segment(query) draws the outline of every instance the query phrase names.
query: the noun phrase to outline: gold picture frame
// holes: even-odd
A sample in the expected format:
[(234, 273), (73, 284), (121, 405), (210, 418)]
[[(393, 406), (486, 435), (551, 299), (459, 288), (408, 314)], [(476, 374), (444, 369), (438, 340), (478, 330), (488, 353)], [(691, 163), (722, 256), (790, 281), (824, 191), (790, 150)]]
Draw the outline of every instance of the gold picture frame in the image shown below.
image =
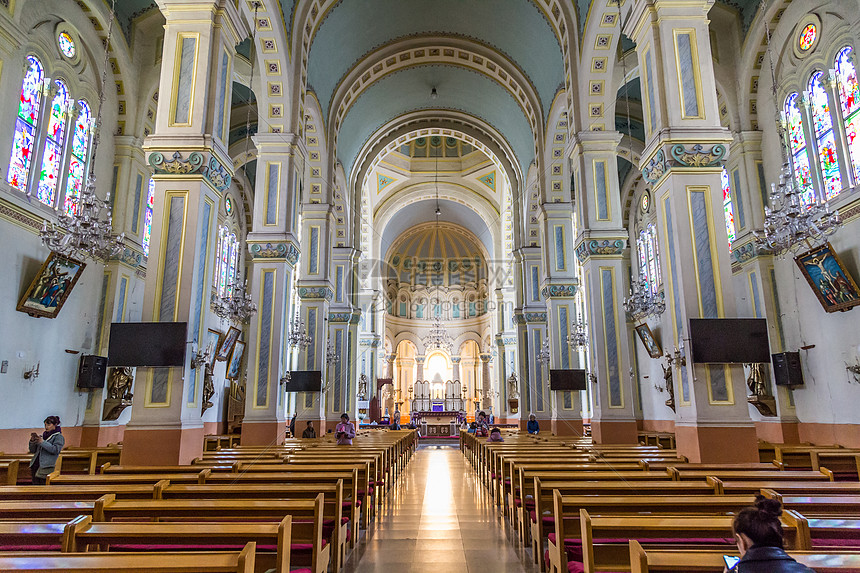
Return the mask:
[(38, 272), (17, 304), (16, 310), (34, 317), (56, 318), (86, 266), (83, 262), (52, 252), (44, 262)]

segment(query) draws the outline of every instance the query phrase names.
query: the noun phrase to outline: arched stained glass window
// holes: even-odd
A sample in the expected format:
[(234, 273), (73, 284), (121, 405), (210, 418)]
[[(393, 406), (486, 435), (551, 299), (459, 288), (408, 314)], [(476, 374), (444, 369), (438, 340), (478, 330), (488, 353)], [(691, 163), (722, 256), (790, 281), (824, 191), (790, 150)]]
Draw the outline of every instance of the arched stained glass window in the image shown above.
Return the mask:
[(822, 71), (817, 71), (811, 77), (808, 88), (810, 93), (811, 115), (818, 151), (819, 158), (824, 182), (824, 196), (825, 200), (835, 196), (839, 193), (842, 187), (841, 176), (839, 170), (839, 164), (834, 135), (828, 95), (821, 84)]
[(147, 199), (145, 206), (144, 217), (144, 224), (142, 242), (143, 254), (148, 258), (152, 231), (152, 223), (154, 203), (154, 181), (151, 177), (148, 184)]
[(218, 245), (215, 274), (215, 285), (216, 291), (219, 296), (224, 297), (232, 295), (233, 287), (237, 278), (237, 271), (239, 260), (239, 244), (235, 233), (230, 231), (226, 226), (219, 227)]
[(641, 230), (637, 242), (637, 247), (639, 258), (639, 271), (640, 277), (644, 277), (648, 280), (648, 267), (647, 248), (646, 244), (647, 240), (647, 234), (645, 230)]
[(721, 183), (723, 195), (723, 204), (726, 228), (730, 250), (735, 237), (735, 230), (733, 208), (728, 172), (724, 166), (721, 173)]
[(82, 190), (90, 132), (91, 112), (86, 100), (79, 100), (78, 105), (79, 112), (76, 121), (72, 141), (64, 206), (66, 212), (73, 215), (77, 209), (76, 200)]
[(801, 115), (797, 103), (798, 95), (796, 92), (789, 95), (785, 102), (785, 113), (794, 173), (797, 185), (801, 193), (801, 200), (808, 205), (815, 199), (815, 194), (807, 150), (807, 145), (804, 134)]
[(839, 51), (836, 58), (836, 68), (842, 115), (844, 122), (850, 157), (855, 178), (860, 182), (860, 139), (858, 135), (860, 131), (860, 87), (858, 87), (857, 73), (854, 61), (852, 48), (848, 46)]
[(238, 242), (235, 233), (231, 233), (228, 240), (229, 244), (229, 260), (227, 278), (228, 278), (227, 287), (227, 296), (232, 296), (237, 277), (238, 251)]
[(22, 85), (11, 155), (7, 178), (7, 182), (12, 186), (22, 191), (27, 190), (33, 151), (40, 108), (42, 87), (44, 78), (44, 72), (41, 62), (34, 56), (27, 56), (28, 67)]
[(37, 199), (46, 205), (53, 206), (55, 202), (58, 181), (60, 177), (66, 131), (66, 123), (70, 100), (67, 85), (61, 80), (55, 80), (56, 94), (52, 101), (48, 119), (48, 124), (37, 192)]
[(640, 277), (645, 278), (648, 284), (648, 289), (654, 293), (658, 292), (661, 281), (660, 277), (656, 243), (657, 237), (656, 232), (656, 228), (653, 224), (649, 224), (645, 230), (640, 231), (637, 241), (637, 247), (639, 258), (639, 269)]

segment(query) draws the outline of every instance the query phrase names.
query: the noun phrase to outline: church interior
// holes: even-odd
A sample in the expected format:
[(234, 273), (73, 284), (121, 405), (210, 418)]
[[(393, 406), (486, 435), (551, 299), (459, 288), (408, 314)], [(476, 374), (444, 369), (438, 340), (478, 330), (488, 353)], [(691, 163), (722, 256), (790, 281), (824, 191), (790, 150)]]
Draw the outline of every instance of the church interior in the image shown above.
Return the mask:
[(860, 85), (856, 76), (859, 0), (0, 0), (0, 133), (0, 262), (0, 387), (0, 570), (365, 572), (437, 563), (448, 571), (740, 571), (749, 556), (733, 517), (761, 496), (781, 502), (786, 555), (817, 571), (860, 571), (860, 409), (860, 309)]

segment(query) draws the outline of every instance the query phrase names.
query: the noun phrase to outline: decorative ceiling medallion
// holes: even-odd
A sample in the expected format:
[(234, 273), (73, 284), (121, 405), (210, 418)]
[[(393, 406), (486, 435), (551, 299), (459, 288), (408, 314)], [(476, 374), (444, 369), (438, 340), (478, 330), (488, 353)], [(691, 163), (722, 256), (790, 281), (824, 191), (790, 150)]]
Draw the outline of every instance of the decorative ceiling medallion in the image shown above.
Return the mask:
[(226, 198), (225, 196), (225, 211), (228, 216), (230, 216), (233, 214), (234, 210), (233, 202), (231, 197), (227, 196)]
[(495, 170), (477, 179), (491, 190), (496, 191), (496, 174)]
[(646, 191), (642, 196), (640, 200), (640, 208), (643, 213), (647, 213), (650, 207), (650, 196)]
[(384, 189), (395, 181), (393, 178), (377, 173), (377, 192), (381, 193)]
[(814, 24), (810, 23), (801, 31), (798, 42), (799, 42), (799, 49), (804, 52), (810, 50), (814, 44), (817, 38), (817, 28)]

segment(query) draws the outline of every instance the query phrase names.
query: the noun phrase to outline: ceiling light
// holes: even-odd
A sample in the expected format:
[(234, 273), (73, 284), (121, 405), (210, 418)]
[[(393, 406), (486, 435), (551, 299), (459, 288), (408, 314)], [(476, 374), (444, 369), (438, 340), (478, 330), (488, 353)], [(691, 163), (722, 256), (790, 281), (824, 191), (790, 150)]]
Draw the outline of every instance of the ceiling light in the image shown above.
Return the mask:
[(436, 99), (438, 95), (436, 87), (433, 87), (431, 90), (430, 94), (430, 98), (435, 100)]

